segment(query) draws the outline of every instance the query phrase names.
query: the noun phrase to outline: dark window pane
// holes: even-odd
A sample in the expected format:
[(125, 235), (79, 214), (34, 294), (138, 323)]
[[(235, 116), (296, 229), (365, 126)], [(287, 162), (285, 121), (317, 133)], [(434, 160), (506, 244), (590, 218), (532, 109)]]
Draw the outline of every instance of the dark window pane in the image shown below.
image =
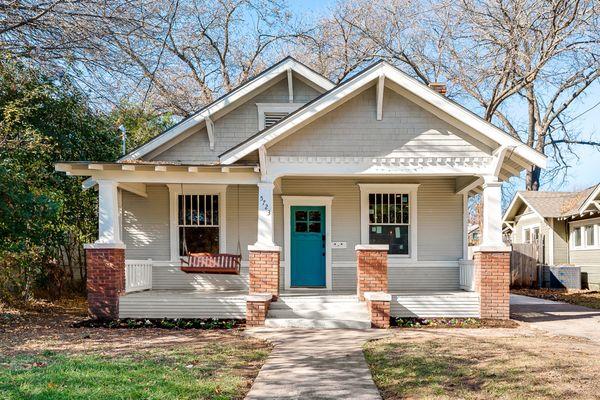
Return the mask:
[(200, 196), (199, 199), (199, 224), (202, 225), (206, 225), (206, 203), (205, 205), (206, 200), (206, 196)]
[(382, 218), (381, 222), (384, 223), (388, 223), (389, 221), (389, 194), (382, 194)]
[(312, 222), (309, 225), (309, 232), (317, 232), (317, 233), (321, 232), (321, 225), (320, 223)]
[[(204, 252), (218, 254), (219, 252), (219, 227), (179, 227), (179, 247), (180, 255), (184, 256), (190, 253), (200, 253)], [(185, 252), (187, 248), (187, 253)]]
[(402, 223), (402, 199), (400, 194), (396, 194), (395, 197), (395, 205), (396, 203), (395, 212), (395, 223)]
[(376, 194), (375, 197), (375, 222), (377, 223), (381, 223), (382, 219), (381, 211), (382, 207), (381, 208), (382, 200), (382, 195), (380, 194)]
[(310, 211), (309, 214), (309, 220), (312, 221), (316, 221), (320, 222), (321, 218), (321, 214), (320, 211)]
[(213, 195), (212, 198), (213, 209), (212, 214), (212, 224), (214, 225), (218, 225), (219, 223), (219, 216), (218, 212), (219, 208), (218, 203), (219, 198), (218, 195)]
[(371, 225), (369, 228), (369, 244), (389, 244), (389, 254), (401, 254), (408, 255), (409, 235), (409, 230), (408, 226), (398, 225)]
[(185, 202), (184, 206), (185, 212), (185, 225), (190, 225), (191, 223), (191, 197), (193, 196), (187, 195), (185, 197)]
[(409, 218), (409, 211), (408, 206), (405, 205), (403, 208), (403, 214), (402, 223), (408, 224), (410, 223)]
[(298, 232), (306, 232), (307, 230), (307, 223), (305, 222), (296, 222), (295, 227), (295, 231)]
[(178, 223), (179, 225), (183, 225), (184, 219), (183, 198), (183, 197), (184, 196), (180, 195), (178, 197), (178, 211), (179, 209), (178, 218)]
[(374, 207), (375, 199), (375, 194), (371, 193), (370, 195), (369, 193), (369, 221), (370, 223), (374, 223), (375, 221)]
[(296, 221), (307, 221), (307, 212), (305, 211), (296, 211), (295, 214)]
[(192, 196), (191, 207), (191, 212), (192, 218), (191, 218), (193, 226), (194, 225), (198, 225), (199, 223), (199, 216), (198, 197), (200, 196)]
[(212, 204), (211, 197), (213, 196), (207, 195), (206, 196), (202, 196), (204, 197), (205, 205), (205, 209), (206, 217), (205, 215), (206, 225), (211, 225), (212, 223)]

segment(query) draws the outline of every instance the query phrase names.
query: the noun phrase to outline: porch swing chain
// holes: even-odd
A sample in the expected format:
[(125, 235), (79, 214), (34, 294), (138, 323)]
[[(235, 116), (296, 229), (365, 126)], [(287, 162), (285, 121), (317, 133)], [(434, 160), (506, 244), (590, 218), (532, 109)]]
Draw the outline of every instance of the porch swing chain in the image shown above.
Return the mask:
[[(186, 228), (184, 225), (183, 230), (183, 255), (188, 256), (187, 244), (186, 235)], [(183, 183), (180, 183), (181, 189), (182, 200), (183, 212), (183, 220), (185, 226), (185, 212), (186, 214), (185, 205), (185, 195), (183, 185)]]

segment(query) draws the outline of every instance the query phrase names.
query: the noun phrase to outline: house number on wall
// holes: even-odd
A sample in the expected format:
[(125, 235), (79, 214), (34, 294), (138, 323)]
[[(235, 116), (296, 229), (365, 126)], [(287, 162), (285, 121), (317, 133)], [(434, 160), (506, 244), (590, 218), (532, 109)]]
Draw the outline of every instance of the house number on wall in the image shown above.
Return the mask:
[(271, 211), (270, 204), (266, 201), (262, 195), (259, 198), (259, 204), (261, 209), (265, 211), (269, 217), (271, 215)]

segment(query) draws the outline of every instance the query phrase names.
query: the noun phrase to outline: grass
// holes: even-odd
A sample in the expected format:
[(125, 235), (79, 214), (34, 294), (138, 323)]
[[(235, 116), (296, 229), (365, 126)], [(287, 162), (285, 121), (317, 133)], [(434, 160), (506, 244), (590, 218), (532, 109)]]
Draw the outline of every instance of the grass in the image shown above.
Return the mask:
[(543, 289), (512, 289), (512, 293), (556, 301), (560, 301), (568, 303), (587, 307), (596, 309), (600, 309), (600, 291), (590, 291), (588, 290), (574, 291)]
[(202, 352), (187, 350), (183, 348), (164, 349), (121, 356), (90, 354), (63, 354), (47, 352), (9, 357), (0, 357), (0, 399), (97, 399), (228, 399), (241, 398), (248, 388), (249, 382), (247, 375), (264, 361), (268, 354), (268, 349), (247, 345), (241, 339), (238, 345), (213, 343), (204, 347)]
[(409, 398), (414, 399), (451, 399), (455, 398), (470, 399), (582, 399), (595, 398), (600, 391), (600, 384), (597, 378), (600, 373), (600, 349), (591, 345), (573, 343), (566, 339), (542, 337), (486, 337), (452, 336), (436, 333), (427, 334), (420, 330), (420, 335), (410, 338), (403, 334), (365, 344), (365, 355), (375, 381), (385, 399)]
[(103, 327), (76, 326), (85, 318), (84, 306), (77, 305), (66, 307), (61, 303), (44, 303), (28, 308), (16, 309), (0, 304), (0, 399), (194, 399), (243, 399), (271, 350), (271, 345), (263, 341), (246, 337), (237, 329), (218, 330), (195, 329), (169, 330), (153, 327), (138, 327), (134, 329), (114, 329)]

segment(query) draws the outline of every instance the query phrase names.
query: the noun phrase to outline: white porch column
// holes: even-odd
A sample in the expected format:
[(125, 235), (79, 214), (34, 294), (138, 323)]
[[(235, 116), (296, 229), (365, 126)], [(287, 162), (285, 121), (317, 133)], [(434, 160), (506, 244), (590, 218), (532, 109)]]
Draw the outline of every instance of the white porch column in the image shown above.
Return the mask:
[(257, 184), (258, 188), (258, 223), (257, 240), (256, 245), (269, 246), (275, 246), (274, 241), (274, 227), (273, 204), (273, 194), (274, 184), (271, 182), (260, 182)]
[(482, 197), (483, 201), (483, 216), (482, 239), (480, 247), (505, 247), (502, 238), (502, 222), (501, 199), (501, 184), (496, 176), (484, 176), (484, 180)]
[(99, 212), (98, 220), (99, 232), (99, 236), (96, 244), (118, 244), (122, 245), (120, 220), (119, 215), (118, 192), (118, 182), (111, 180), (98, 180)]

